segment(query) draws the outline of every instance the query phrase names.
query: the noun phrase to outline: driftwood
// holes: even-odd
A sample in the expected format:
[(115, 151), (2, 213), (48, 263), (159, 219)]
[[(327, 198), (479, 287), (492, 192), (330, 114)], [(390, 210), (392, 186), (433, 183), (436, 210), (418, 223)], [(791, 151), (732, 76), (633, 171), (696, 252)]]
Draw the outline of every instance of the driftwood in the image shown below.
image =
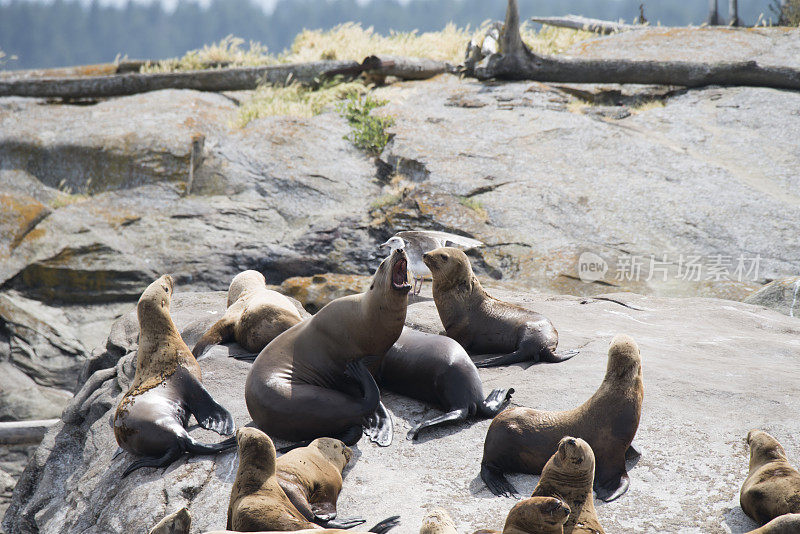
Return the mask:
[[(335, 61), (326, 61), (258, 67), (242, 67), (167, 73), (148, 73), (130, 72), (145, 63), (137, 61), (87, 67), (73, 67), (68, 69), (49, 71), (21, 71), (17, 78), (8, 73), (0, 78), (0, 96), (16, 96), (75, 99), (122, 96), (164, 89), (190, 89), (215, 92), (224, 91), (251, 90), (262, 84), (280, 85), (289, 82), (313, 84), (336, 75), (354, 77), (366, 72), (379, 77), (392, 76), (403, 79), (426, 79), (444, 72), (454, 72), (455, 68), (447, 63), (423, 58), (411, 58), (388, 56), (370, 56), (361, 63), (347, 60)], [(112, 68), (119, 70), (122, 74), (109, 72)]]
[(577, 59), (533, 54), (522, 41), (519, 30), (519, 16), (516, 0), (509, 0), (501, 46), (501, 53), (491, 55), (471, 69), (473, 75), (480, 79), (495, 78), (570, 83), (602, 83), (668, 85), (693, 87), (709, 85), (752, 86), (800, 90), (800, 69), (774, 66), (761, 66), (755, 61), (705, 63), (677, 61), (662, 61), (615, 59)]
[(561, 17), (531, 17), (530, 21), (556, 27), (561, 27), (579, 30), (583, 30), (604, 35), (619, 32), (643, 28), (648, 26), (640, 25), (636, 25), (590, 18), (574, 15), (568, 15)]
[(38, 420), (11, 422), (0, 422), (0, 445), (35, 444), (41, 442), (48, 429), (61, 420), (59, 419), (50, 419), (46, 420)]

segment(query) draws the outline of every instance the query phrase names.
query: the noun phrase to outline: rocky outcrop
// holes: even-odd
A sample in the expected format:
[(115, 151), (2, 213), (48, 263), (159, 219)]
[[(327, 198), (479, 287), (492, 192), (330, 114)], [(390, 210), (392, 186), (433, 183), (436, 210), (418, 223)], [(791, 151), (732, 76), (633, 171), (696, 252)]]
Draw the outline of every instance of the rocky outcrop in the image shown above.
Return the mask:
[(796, 276), (781, 279), (771, 282), (747, 297), (744, 301), (751, 304), (764, 306), (793, 317), (800, 317), (800, 276)]
[(339, 297), (364, 292), (370, 285), (371, 277), (364, 275), (345, 275), (328, 273), (306, 277), (292, 277), (287, 279), (281, 284), (280, 289), (283, 293), (296, 299), (311, 313), (315, 313), (329, 302)]
[[(646, 397), (636, 443), (643, 457), (630, 468), (631, 489), (612, 505), (597, 502), (598, 517), (608, 532), (745, 532), (754, 526), (738, 506), (738, 490), (747, 473), (748, 457), (743, 439), (750, 428), (765, 428), (790, 450), (800, 450), (800, 437), (796, 432), (794, 394), (800, 386), (800, 374), (794, 372), (800, 321), (743, 303), (701, 298), (677, 299), (640, 296), (628, 293), (608, 295), (613, 301), (522, 293), (494, 288), (493, 295), (546, 314), (560, 331), (560, 348), (580, 348), (580, 354), (563, 364), (520, 365), (480, 371), (486, 389), (514, 386), (514, 404), (555, 410), (571, 408), (590, 396), (604, 376), (608, 343), (620, 331), (634, 336), (642, 351)], [(113, 460), (116, 447), (109, 418), (132, 378), (135, 353), (135, 323), (129, 314), (117, 323), (108, 341), (107, 361), (91, 376), (64, 413), (63, 420), (48, 433), (19, 482), (2, 527), (10, 534), (39, 531), (103, 533), (144, 532), (169, 513), (185, 505), (192, 511), (195, 532), (222, 528), (237, 463), (236, 453), (182, 459), (163, 471), (144, 469), (121, 481), (120, 474), (132, 459), (126, 452)], [(397, 395), (385, 394), (383, 399), (395, 420), (394, 442), (386, 449), (361, 441), (347, 470), (338, 508), (342, 516), (363, 515), (369, 524), (398, 513), (408, 531), (414, 531), (428, 508), (446, 506), (467, 532), (485, 526), (499, 527), (514, 501), (492, 497), (478, 476), (482, 444), (489, 421), (474, 421), (433, 430), (415, 444), (402, 438), (412, 425), (437, 410)], [(242, 389), (250, 364), (229, 357), (237, 346), (216, 346), (201, 363), (206, 388), (233, 413), (238, 426), (249, 422)], [(224, 310), (225, 293), (178, 293), (174, 296), (172, 315), (180, 331)], [(442, 329), (427, 287), (420, 300), (409, 306), (408, 323), (433, 333)], [(529, 494), (536, 482), (535, 476), (518, 475), (511, 478), (522, 494)], [(194, 436), (212, 440), (218, 437), (193, 426)], [(124, 354), (115, 362), (110, 351)]]

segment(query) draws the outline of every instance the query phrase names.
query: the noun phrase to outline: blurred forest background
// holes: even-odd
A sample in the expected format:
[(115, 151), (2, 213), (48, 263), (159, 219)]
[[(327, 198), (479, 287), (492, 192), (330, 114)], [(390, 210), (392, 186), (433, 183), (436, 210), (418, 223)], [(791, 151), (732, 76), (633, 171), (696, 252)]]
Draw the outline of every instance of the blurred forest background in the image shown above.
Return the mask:
[[(192, 0), (165, 2), (109, 2), (70, 0), (0, 0), (0, 50), (7, 55), (1, 69), (35, 68), (109, 62), (121, 54), (133, 59), (158, 59), (178, 56), (189, 50), (217, 41), (228, 35), (259, 42), (277, 53), (290, 46), (295, 35), (303, 29), (327, 29), (345, 21), (356, 21), (381, 33), (417, 30), (422, 32), (442, 29), (448, 22), (475, 27), (487, 19), (502, 19), (507, 0), (281, 0), (271, 6), (246, 0), (206, 0), (202, 4)], [(643, 2), (646, 17), (652, 24), (673, 25), (702, 24), (708, 15), (708, 0), (519, 0), (522, 16), (575, 14), (611, 20), (623, 19), (629, 22), (639, 15), (639, 5)], [(743, 23), (752, 25), (762, 19), (777, 18), (770, 7), (777, 0), (739, 0), (739, 14)], [(720, 0), (720, 14), (727, 21), (727, 1)]]

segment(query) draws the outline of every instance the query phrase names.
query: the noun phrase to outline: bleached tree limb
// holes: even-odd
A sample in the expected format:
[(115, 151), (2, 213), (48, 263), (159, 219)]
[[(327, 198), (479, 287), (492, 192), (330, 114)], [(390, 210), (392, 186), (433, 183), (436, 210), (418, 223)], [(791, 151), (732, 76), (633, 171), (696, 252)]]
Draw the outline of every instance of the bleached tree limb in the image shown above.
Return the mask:
[(574, 15), (568, 15), (561, 17), (530, 17), (530, 21), (556, 27), (561, 27), (592, 32), (600, 34), (608, 34), (631, 30), (640, 29), (647, 26), (641, 25), (636, 25), (590, 18)]
[(47, 420), (38, 420), (7, 422), (0, 422), (0, 445), (8, 445), (35, 444), (41, 442), (48, 429), (60, 421), (60, 419), (49, 419)]

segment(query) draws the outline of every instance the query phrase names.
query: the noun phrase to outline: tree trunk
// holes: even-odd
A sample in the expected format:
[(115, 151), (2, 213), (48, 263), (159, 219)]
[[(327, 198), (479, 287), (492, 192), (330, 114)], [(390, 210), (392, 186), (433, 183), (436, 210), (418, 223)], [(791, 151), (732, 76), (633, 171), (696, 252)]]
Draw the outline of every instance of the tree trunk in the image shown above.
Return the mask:
[(10, 422), (0, 422), (0, 445), (36, 444), (40, 443), (48, 429), (60, 421), (60, 419), (50, 419), (48, 420), (37, 420)]
[(707, 23), (710, 27), (711, 26), (719, 25), (720, 19), (718, 12), (718, 0), (709, 0), (709, 13)]
[(532, 17), (529, 19), (533, 22), (544, 24), (551, 26), (569, 28), (579, 30), (583, 30), (600, 34), (608, 34), (640, 28), (643, 26), (602, 20), (573, 15), (567, 15), (562, 17)]
[(738, 16), (738, 0), (729, 0), (729, 26), (739, 26), (740, 24)]
[(677, 61), (577, 59), (534, 55), (521, 41), (516, 0), (509, 0), (505, 27), (501, 44), (502, 53), (492, 55), (474, 67), (472, 74), (480, 79), (496, 78), (569, 83), (600, 83), (674, 85), (693, 87), (708, 85), (730, 85), (767, 87), (800, 90), (800, 69), (772, 66), (760, 66), (756, 61), (701, 63)]

